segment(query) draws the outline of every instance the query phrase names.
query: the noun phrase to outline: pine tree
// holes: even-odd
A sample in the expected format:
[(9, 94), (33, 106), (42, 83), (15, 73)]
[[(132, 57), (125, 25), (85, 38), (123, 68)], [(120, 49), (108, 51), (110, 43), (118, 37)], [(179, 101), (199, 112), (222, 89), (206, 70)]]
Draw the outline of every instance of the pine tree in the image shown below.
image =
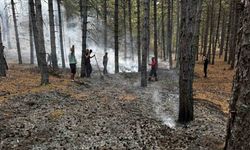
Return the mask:
[(41, 5), (41, 0), (35, 0), (35, 9), (34, 6), (34, 2), (33, 0), (29, 0), (32, 21), (32, 25), (34, 34), (35, 46), (37, 56), (38, 64), (41, 74), (41, 85), (45, 85), (49, 83), (49, 77), (47, 65), (46, 58), (45, 44), (44, 40), (43, 25), (43, 19)]
[(82, 50), (81, 67), (81, 75), (80, 75), (82, 78), (86, 76), (86, 71), (85, 73), (86, 68), (85, 67), (85, 63), (86, 58), (85, 56), (86, 52), (87, 32), (87, 26), (88, 10), (88, 0), (80, 0), (80, 13), (81, 17), (82, 31)]
[(196, 21), (198, 0), (181, 0), (181, 18), (180, 39), (180, 66), (179, 87), (180, 98), (179, 105), (179, 116), (178, 121), (181, 123), (185, 123), (193, 120), (193, 89), (192, 87), (194, 71), (194, 64), (193, 66), (195, 59), (195, 51), (193, 47), (195, 43), (195, 29), (197, 25)]
[(150, 7), (149, 0), (144, 0), (144, 15), (143, 30), (142, 49), (142, 60), (141, 77), (141, 85), (142, 87), (146, 87), (147, 85), (147, 60), (149, 48), (149, 32), (148, 34), (149, 28), (149, 14), (150, 16), (149, 9)]
[(250, 93), (249, 95), (250, 87), (249, 81), (250, 79), (250, 54), (249, 56), (250, 50), (250, 36), (249, 32), (250, 28), (250, 0), (247, 0), (242, 3), (239, 1), (237, 1), (237, 10), (241, 12), (241, 21), (242, 25), (238, 29), (238, 35), (234, 35), (239, 37), (237, 44), (237, 57), (236, 71), (233, 84), (233, 94), (230, 103), (230, 113), (226, 139), (225, 150), (245, 150), (250, 148), (250, 131), (249, 133), (250, 127), (250, 110), (249, 112), (250, 104)]
[(49, 18), (50, 30), (50, 34), (51, 50), (51, 55), (52, 65), (53, 69), (58, 69), (57, 55), (56, 50), (55, 32), (54, 19), (54, 13), (53, 4), (53, 0), (48, 0), (49, 14)]
[(17, 24), (16, 14), (15, 9), (15, 5), (14, 0), (11, 0), (12, 12), (14, 24), (15, 32), (16, 41), (18, 56), (18, 60), (19, 64), (22, 64), (22, 58), (20, 45), (19, 36)]
[(115, 48), (115, 73), (119, 73), (119, 41), (118, 34), (119, 26), (118, 22), (119, 18), (118, 20), (119, 14), (118, 15), (119, 9), (119, 0), (115, 0), (115, 5), (114, 16), (115, 20), (114, 27), (115, 31), (114, 32), (115, 36), (114, 34)]

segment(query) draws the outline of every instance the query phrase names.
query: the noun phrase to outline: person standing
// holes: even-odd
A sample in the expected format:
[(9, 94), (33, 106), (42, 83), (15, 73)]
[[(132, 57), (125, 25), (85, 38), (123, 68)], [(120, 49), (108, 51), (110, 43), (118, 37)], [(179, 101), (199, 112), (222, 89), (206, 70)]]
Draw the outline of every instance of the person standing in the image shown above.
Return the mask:
[(86, 56), (85, 54), (86, 60), (86, 64), (85, 62), (86, 67), (86, 71), (87, 77), (91, 77), (90, 76), (92, 72), (92, 67), (90, 59), (94, 57), (95, 57), (95, 55), (91, 56), (92, 50), (90, 49), (89, 51), (87, 48), (86, 52)]
[(107, 51), (103, 57), (103, 65), (104, 67), (103, 74), (107, 74), (108, 73), (107, 70), (108, 56), (108, 54)]
[(71, 71), (71, 80), (74, 81), (75, 80), (76, 68), (77, 61), (75, 55), (75, 49), (74, 44), (70, 50), (71, 52), (69, 55), (69, 63)]
[(207, 78), (207, 72), (209, 61), (207, 57), (205, 56), (203, 57), (204, 65), (204, 78)]
[(149, 64), (151, 67), (150, 76), (149, 74), (149, 79), (147, 80), (152, 81), (152, 76), (154, 76), (156, 82), (157, 80), (158, 82), (157, 73), (157, 62), (155, 58), (156, 57), (152, 57), (151, 62), (151, 64)]

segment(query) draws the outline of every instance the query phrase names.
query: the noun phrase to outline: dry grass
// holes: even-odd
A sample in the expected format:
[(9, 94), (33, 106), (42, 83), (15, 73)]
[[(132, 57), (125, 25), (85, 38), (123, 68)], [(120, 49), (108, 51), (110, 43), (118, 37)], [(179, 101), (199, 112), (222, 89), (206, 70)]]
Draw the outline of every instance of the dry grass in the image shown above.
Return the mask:
[(196, 77), (194, 81), (194, 97), (195, 99), (199, 99), (206, 100), (213, 103), (217, 105), (221, 108), (223, 112), (227, 113), (228, 111), (228, 100), (230, 99), (231, 93), (234, 70), (229, 70), (230, 66), (226, 64), (226, 63), (222, 61), (224, 60), (216, 59), (215, 65), (209, 65), (208, 70), (208, 78), (204, 78), (203, 69), (203, 63), (200, 61), (196, 63), (195, 71), (195, 75)]
[(40, 74), (33, 70), (34, 66), (26, 65), (11, 65), (7, 75), (7, 78), (0, 78), (0, 92), (4, 92), (9, 94), (4, 96), (0, 96), (0, 102), (2, 102), (13, 96), (18, 95), (24, 95), (30, 93), (37, 93), (55, 90), (56, 89), (60, 91), (70, 92), (70, 90), (67, 86), (71, 84), (70, 83), (69, 77), (64, 77), (64, 79), (61, 79), (56, 77), (50, 76), (50, 82), (51, 84), (44, 86), (40, 86)]
[(49, 114), (49, 118), (51, 119), (55, 119), (55, 120), (60, 118), (64, 115), (64, 111), (60, 109), (57, 109), (53, 111)]

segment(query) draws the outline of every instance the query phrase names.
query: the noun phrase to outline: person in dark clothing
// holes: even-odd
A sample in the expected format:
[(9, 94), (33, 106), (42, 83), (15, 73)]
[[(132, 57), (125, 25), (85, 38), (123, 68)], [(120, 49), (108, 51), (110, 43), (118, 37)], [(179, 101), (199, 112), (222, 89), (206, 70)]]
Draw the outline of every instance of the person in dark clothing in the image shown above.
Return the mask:
[(6, 47), (2, 44), (4, 43), (0, 43), (0, 49), (2, 49), (2, 52), (3, 56), (2, 54), (3, 59), (2, 57), (3, 61), (4, 65), (5, 65), (5, 69), (8, 70), (9, 69), (8, 66), (4, 53), (4, 48)]
[(89, 51), (87, 48), (86, 53), (85, 57), (86, 57), (85, 63), (86, 73), (87, 77), (91, 77), (90, 76), (92, 72), (92, 68), (90, 59), (94, 57), (95, 57), (95, 55), (91, 56), (92, 50), (90, 49)]
[(75, 80), (76, 68), (77, 61), (75, 55), (75, 51), (74, 44), (70, 50), (71, 52), (68, 57), (69, 57), (69, 63), (71, 71), (71, 78), (73, 82)]
[(207, 57), (205, 56), (203, 57), (204, 65), (204, 77), (207, 78), (207, 72), (209, 61)]
[(151, 64), (149, 64), (151, 67), (150, 76), (149, 74), (149, 79), (147, 80), (152, 81), (152, 76), (154, 76), (156, 82), (157, 80), (158, 82), (157, 73), (157, 62), (155, 58), (156, 57), (152, 57), (152, 59)]
[(108, 73), (107, 70), (108, 56), (108, 54), (107, 51), (103, 57), (103, 65), (104, 67), (103, 74), (107, 74)]

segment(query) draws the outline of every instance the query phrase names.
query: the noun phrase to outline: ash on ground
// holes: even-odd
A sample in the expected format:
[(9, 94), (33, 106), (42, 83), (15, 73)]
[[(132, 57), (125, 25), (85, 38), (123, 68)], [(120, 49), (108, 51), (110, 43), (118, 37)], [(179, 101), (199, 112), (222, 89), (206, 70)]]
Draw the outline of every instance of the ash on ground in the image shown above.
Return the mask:
[(105, 76), (104, 79), (100, 79), (99, 74), (95, 73), (92, 78), (80, 80), (76, 82), (69, 83), (68, 88), (71, 93), (61, 91), (57, 89), (48, 92), (19, 95), (12, 97), (0, 105), (0, 149), (4, 150), (15, 149), (93, 149), (112, 149), (116, 150), (127, 149), (155, 149), (159, 150), (186, 149), (222, 149), (225, 135), (226, 121), (226, 115), (222, 113), (220, 109), (214, 105), (205, 101), (198, 100), (194, 102), (194, 108), (195, 120), (187, 125), (181, 125), (176, 122), (178, 114), (178, 76), (175, 70), (159, 70), (159, 81), (155, 82), (149, 82), (147, 88), (141, 88), (139, 74), (135, 73), (123, 73)]

